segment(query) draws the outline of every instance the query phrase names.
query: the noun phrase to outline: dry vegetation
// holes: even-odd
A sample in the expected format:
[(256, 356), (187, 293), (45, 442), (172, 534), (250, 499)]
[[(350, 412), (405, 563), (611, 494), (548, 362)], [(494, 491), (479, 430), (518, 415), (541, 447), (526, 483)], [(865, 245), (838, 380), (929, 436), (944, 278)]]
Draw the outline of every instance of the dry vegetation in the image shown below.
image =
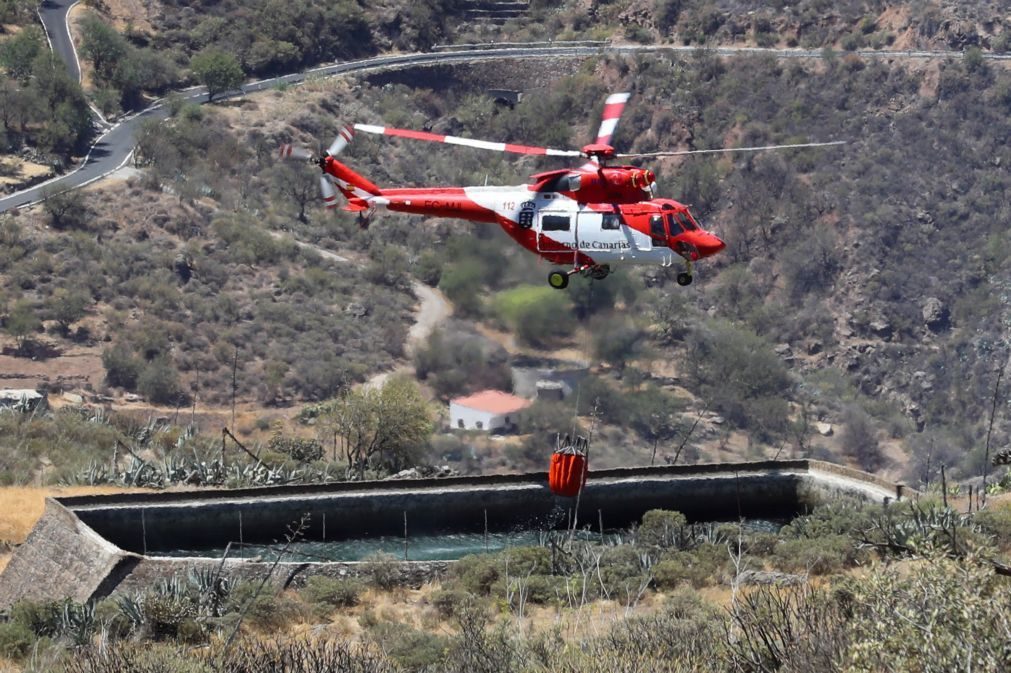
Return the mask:
[[(46, 498), (57, 496), (98, 495), (126, 492), (133, 490), (107, 486), (99, 487), (31, 487), (27, 486), (13, 487), (0, 487), (0, 551), (23, 543), (34, 525), (43, 512)], [(5, 568), (9, 559), (9, 553), (0, 553), (0, 573)]]
[[(28, 666), (79, 673), (118, 673), (143, 664), (173, 667), (186, 658), (188, 670), (283, 671), (335, 670), (350, 671), (637, 671), (920, 671), (940, 662), (944, 670), (960, 670), (970, 656), (973, 670), (998, 672), (1009, 664), (1003, 644), (1007, 620), (1007, 578), (995, 575), (990, 561), (1001, 559), (1011, 543), (1011, 511), (1002, 506), (970, 517), (925, 502), (881, 508), (840, 503), (797, 519), (776, 533), (728, 525), (689, 527), (677, 512), (647, 512), (638, 528), (604, 544), (554, 541), (547, 547), (526, 547), (462, 559), (442, 581), (414, 589), (397, 586), (394, 560), (378, 555), (367, 562), (358, 578), (311, 577), (296, 589), (258, 591), (259, 582), (229, 584), (198, 573), (163, 582), (137, 595), (104, 600), (93, 606), (21, 604), (0, 628), (0, 652), (20, 662), (40, 635), (47, 635)], [(238, 620), (239, 639), (228, 642)], [(103, 647), (93, 645), (101, 632)]]

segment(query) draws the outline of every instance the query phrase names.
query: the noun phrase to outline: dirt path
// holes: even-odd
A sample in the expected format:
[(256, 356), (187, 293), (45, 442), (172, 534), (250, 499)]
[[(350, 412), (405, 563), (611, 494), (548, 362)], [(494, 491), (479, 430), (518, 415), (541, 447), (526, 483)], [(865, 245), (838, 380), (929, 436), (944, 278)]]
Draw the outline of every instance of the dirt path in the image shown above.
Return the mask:
[(452, 306), (442, 293), (435, 289), (420, 282), (415, 281), (412, 286), (415, 293), (420, 298), (421, 304), (417, 314), (415, 323), (408, 332), (406, 351), (409, 355), (413, 355), (417, 345), (427, 339), (437, 326), (449, 318), (452, 313)]
[[(405, 351), (408, 357), (412, 356), (419, 345), (424, 342), (437, 326), (447, 320), (452, 314), (452, 306), (441, 292), (415, 280), (411, 286), (421, 302), (415, 317), (415, 324), (409, 329)], [(391, 376), (399, 374), (411, 375), (413, 367), (409, 362), (401, 365), (390, 371), (382, 372), (376, 374), (363, 384), (366, 388), (381, 388)]]
[(276, 240), (290, 239), (300, 248), (313, 250), (324, 258), (339, 263), (348, 263), (352, 260), (341, 256), (327, 249), (314, 244), (297, 240), (289, 234), (276, 231), (268, 231), (269, 235)]

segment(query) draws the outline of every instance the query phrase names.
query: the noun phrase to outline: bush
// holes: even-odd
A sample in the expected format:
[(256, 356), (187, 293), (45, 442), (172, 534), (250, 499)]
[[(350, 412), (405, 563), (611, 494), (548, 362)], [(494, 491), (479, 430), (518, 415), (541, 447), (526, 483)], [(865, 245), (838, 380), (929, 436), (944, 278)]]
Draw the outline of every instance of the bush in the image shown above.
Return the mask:
[(670, 589), (687, 582), (697, 589), (717, 583), (720, 575), (729, 559), (728, 550), (723, 546), (706, 543), (691, 551), (679, 551), (668, 554), (652, 567), (654, 582), (659, 589)]
[(305, 586), (300, 593), (301, 597), (312, 605), (317, 615), (322, 616), (330, 613), (335, 608), (344, 608), (358, 605), (363, 587), (359, 581), (352, 579), (340, 579), (321, 576), (312, 576), (307, 581)]
[(516, 333), (520, 340), (529, 345), (537, 347), (546, 346), (557, 339), (571, 334), (574, 327), (574, 321), (571, 314), (571, 303), (565, 294), (549, 287), (533, 286), (522, 286), (495, 295), (495, 314)]
[(365, 573), (373, 585), (382, 589), (391, 589), (399, 584), (400, 576), (398, 558), (391, 554), (382, 552), (378, 552), (365, 557)]
[(462, 557), (451, 569), (450, 574), (470, 595), (485, 596), (490, 594), (492, 586), (498, 581), (500, 576), (499, 561), (496, 555), (480, 554)]
[(26, 655), (36, 640), (36, 634), (26, 625), (19, 621), (12, 621), (5, 623), (0, 623), (0, 657), (10, 659), (20, 659)]
[(600, 559), (598, 578), (602, 595), (627, 605), (636, 601), (647, 580), (639, 551), (629, 545), (618, 546), (605, 548)]
[(471, 592), (450, 588), (437, 591), (432, 594), (430, 600), (441, 618), (448, 619), (458, 616), (462, 610), (476, 601)]
[(835, 573), (854, 563), (857, 557), (857, 551), (852, 540), (837, 534), (824, 537), (782, 541), (774, 549), (772, 562), (776, 567), (789, 572), (806, 573), (813, 575), (826, 575)]
[(453, 322), (450, 326), (434, 330), (423, 346), (417, 349), (414, 359), (415, 368), (418, 378), (427, 382), (443, 400), (457, 395), (487, 389), (510, 390), (512, 383), (507, 352), (496, 343)]
[(982, 511), (978, 511), (973, 517), (973, 522), (981, 528), (983, 532), (993, 537), (998, 548), (1005, 551), (1011, 549), (1011, 504), (1001, 503)]
[(381, 622), (369, 629), (369, 636), (378, 643), (385, 653), (408, 670), (425, 670), (440, 663), (444, 656), (444, 652), (448, 644), (447, 640), (436, 635), (417, 630), (405, 624), (392, 622)]
[(188, 396), (183, 392), (176, 369), (166, 357), (159, 357), (145, 366), (137, 378), (137, 390), (148, 400), (156, 404), (181, 405), (187, 402)]
[(303, 617), (302, 604), (284, 594), (276, 595), (269, 593), (264, 593), (257, 596), (250, 605), (246, 614), (246, 622), (258, 630), (265, 633), (274, 632), (288, 628)]
[(268, 450), (283, 454), (300, 463), (311, 463), (321, 460), (324, 455), (324, 450), (320, 442), (315, 439), (306, 439), (295, 437), (286, 437), (280, 434), (275, 434), (268, 442)]
[(637, 531), (637, 542), (642, 545), (662, 548), (681, 547), (685, 545), (685, 528), (687, 524), (687, 519), (681, 512), (662, 510), (650, 510), (643, 515), (641, 523)]

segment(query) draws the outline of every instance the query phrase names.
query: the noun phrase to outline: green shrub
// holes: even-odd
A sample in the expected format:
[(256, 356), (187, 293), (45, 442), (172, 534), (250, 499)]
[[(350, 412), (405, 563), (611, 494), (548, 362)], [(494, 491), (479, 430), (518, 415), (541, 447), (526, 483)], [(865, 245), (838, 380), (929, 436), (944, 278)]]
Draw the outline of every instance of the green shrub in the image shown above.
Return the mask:
[(687, 519), (681, 512), (662, 510), (650, 510), (643, 515), (641, 523), (637, 531), (637, 542), (642, 545), (662, 548), (681, 547), (685, 544), (685, 528), (687, 524)]
[(571, 303), (565, 294), (549, 287), (535, 286), (521, 286), (500, 293), (494, 298), (495, 314), (517, 334), (521, 341), (535, 347), (548, 345), (557, 339), (571, 334), (575, 321), (571, 319)]
[(324, 454), (324, 449), (319, 441), (311, 438), (307, 439), (296, 437), (289, 437), (279, 434), (274, 434), (268, 442), (269, 450), (283, 454), (300, 463), (310, 463), (321, 460)]
[(645, 582), (645, 572), (643, 568), (640, 553), (636, 548), (630, 545), (621, 545), (605, 548), (601, 555), (598, 576), (600, 593), (604, 596), (616, 600), (624, 604), (633, 602), (637, 597)]
[(490, 594), (492, 586), (499, 580), (500, 574), (499, 561), (496, 555), (477, 554), (463, 557), (454, 564), (450, 572), (452, 578), (462, 586), (465, 591), (473, 595), (485, 596)]
[(1006, 551), (1011, 549), (1011, 503), (1001, 503), (982, 511), (977, 512), (973, 517), (973, 522), (979, 526), (983, 532), (993, 537), (996, 545), (1002, 550)]
[(744, 549), (749, 555), (761, 557), (768, 556), (772, 554), (780, 538), (776, 534), (761, 532), (749, 533), (744, 537)]
[(688, 583), (695, 588), (700, 588), (717, 583), (729, 559), (728, 550), (722, 546), (706, 543), (693, 550), (672, 552), (653, 565), (652, 569), (654, 584), (659, 588), (664, 590), (675, 588), (683, 583)]
[(417, 630), (405, 624), (393, 622), (380, 622), (369, 629), (369, 637), (377, 643), (386, 654), (408, 670), (428, 670), (427, 667), (435, 666), (443, 660), (448, 643), (446, 639), (433, 634)]
[(305, 586), (299, 594), (312, 605), (317, 615), (329, 614), (335, 608), (341, 608), (352, 607), (358, 604), (363, 587), (360, 581), (353, 579), (342, 579), (319, 576), (312, 576), (307, 581)]
[(268, 592), (258, 595), (253, 601), (247, 611), (245, 621), (256, 629), (265, 633), (273, 632), (287, 628), (303, 617), (302, 604), (284, 594), (274, 595)]
[(544, 547), (515, 547), (504, 551), (497, 555), (500, 564), (507, 569), (510, 575), (524, 575), (542, 573), (547, 573), (551, 571), (551, 551)]
[(854, 544), (849, 538), (839, 535), (831, 535), (826, 537), (797, 540), (786, 540), (779, 543), (773, 553), (773, 563), (779, 568), (789, 572), (805, 572), (815, 575), (826, 575), (835, 573), (850, 565), (854, 564), (859, 556)]
[(11, 621), (4, 623), (0, 623), (0, 657), (10, 659), (20, 659), (26, 655), (36, 640), (36, 634), (24, 623), (17, 621)]
[(134, 390), (137, 384), (137, 380), (144, 365), (143, 361), (126, 345), (120, 343), (104, 350), (102, 354), (102, 360), (106, 373), (106, 381), (109, 385), (123, 388), (127, 390)]
[(373, 585), (382, 589), (390, 589), (398, 585), (400, 576), (398, 558), (391, 554), (382, 552), (378, 552), (365, 557), (365, 574)]
[(137, 379), (137, 390), (149, 401), (158, 404), (185, 404), (188, 398), (181, 385), (179, 379), (178, 372), (168, 359), (164, 357), (159, 357), (144, 366)]
[(471, 604), (476, 600), (471, 592), (458, 589), (449, 588), (447, 589), (442, 589), (433, 593), (430, 598), (431, 603), (435, 608), (440, 617), (447, 619), (458, 616), (465, 607)]

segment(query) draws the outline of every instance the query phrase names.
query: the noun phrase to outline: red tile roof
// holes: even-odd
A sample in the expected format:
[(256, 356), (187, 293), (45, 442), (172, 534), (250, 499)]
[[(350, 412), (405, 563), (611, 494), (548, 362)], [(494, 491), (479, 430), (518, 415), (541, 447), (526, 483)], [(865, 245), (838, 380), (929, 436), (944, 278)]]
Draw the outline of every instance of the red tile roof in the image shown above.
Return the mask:
[(458, 398), (450, 401), (454, 404), (472, 409), (498, 414), (504, 414), (516, 412), (525, 408), (530, 405), (531, 401), (501, 391), (493, 390), (485, 390), (466, 397)]

